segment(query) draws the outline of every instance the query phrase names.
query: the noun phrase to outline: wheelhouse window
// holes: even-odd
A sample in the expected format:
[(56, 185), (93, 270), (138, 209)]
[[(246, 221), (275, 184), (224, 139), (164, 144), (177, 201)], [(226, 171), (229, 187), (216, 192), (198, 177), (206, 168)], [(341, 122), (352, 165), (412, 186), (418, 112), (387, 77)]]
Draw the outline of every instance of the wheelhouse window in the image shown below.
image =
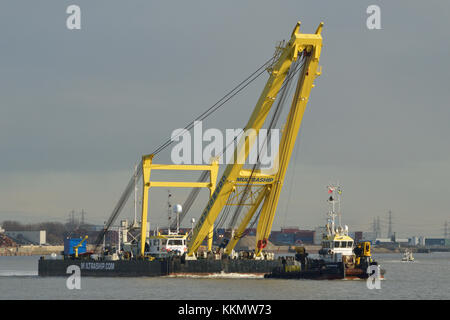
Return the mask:
[(183, 240), (172, 240), (174, 239), (168, 241), (168, 245), (174, 245), (179, 246), (183, 245)]
[(353, 242), (352, 241), (348, 241), (347, 243), (347, 247), (351, 248), (352, 246), (353, 248)]
[(340, 248), (340, 242), (338, 241), (334, 241), (334, 247), (336, 248)]

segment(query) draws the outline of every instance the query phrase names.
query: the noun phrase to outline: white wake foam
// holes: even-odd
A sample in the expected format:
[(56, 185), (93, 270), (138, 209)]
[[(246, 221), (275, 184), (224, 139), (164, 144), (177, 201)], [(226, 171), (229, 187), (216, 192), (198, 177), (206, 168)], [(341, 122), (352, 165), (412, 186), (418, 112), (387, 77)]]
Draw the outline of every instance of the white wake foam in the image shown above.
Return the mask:
[(5, 277), (12, 276), (10, 277), (19, 276), (38, 276), (38, 272), (36, 271), (27, 271), (9, 270), (0, 270), (0, 277)]
[(169, 275), (166, 277), (177, 278), (196, 278), (215, 279), (244, 279), (242, 278), (249, 279), (260, 279), (264, 278), (264, 275), (258, 274), (253, 274), (231, 273), (215, 273), (213, 274), (208, 274), (204, 275), (200, 274), (179, 274)]

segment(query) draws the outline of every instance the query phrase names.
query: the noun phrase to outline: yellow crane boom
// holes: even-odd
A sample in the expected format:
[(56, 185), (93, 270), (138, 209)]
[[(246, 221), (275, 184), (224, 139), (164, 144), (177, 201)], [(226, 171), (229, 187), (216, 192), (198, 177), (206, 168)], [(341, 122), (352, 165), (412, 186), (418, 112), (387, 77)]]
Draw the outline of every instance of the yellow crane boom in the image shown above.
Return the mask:
[[(294, 145), (296, 137), (314, 80), (319, 75), (318, 66), (322, 44), (321, 31), (324, 23), (320, 23), (314, 34), (300, 34), (300, 21), (293, 30), (290, 41), (282, 48), (279, 56), (272, 66), (269, 78), (262, 92), (246, 126), (246, 130), (253, 129), (257, 135), (268, 115), (292, 64), (302, 53), (306, 58), (302, 74), (300, 75), (285, 130), (284, 130), (279, 151), (279, 167), (272, 184), (267, 186), (253, 206), (258, 206), (264, 200), (260, 217), (258, 221), (256, 255), (264, 248), (269, 236), (283, 181)], [(242, 171), (243, 163), (239, 162), (228, 164), (225, 170), (200, 217), (193, 231), (193, 235), (188, 245), (188, 256), (192, 256), (198, 249), (202, 242), (208, 234), (221, 211), (224, 207), (231, 192), (235, 191), (235, 184)], [(254, 141), (246, 135), (242, 138), (244, 143), (239, 143), (234, 152), (234, 159), (247, 159)], [(258, 207), (249, 209), (237, 231), (243, 231)], [(225, 251), (230, 251), (238, 241), (232, 239)]]
[(305, 50), (303, 54), (305, 55), (305, 64), (302, 73), (299, 78), (289, 114), (288, 113), (287, 122), (282, 137), (278, 154), (279, 166), (276, 175), (275, 182), (272, 187), (267, 198), (268, 205), (263, 208), (259, 218), (256, 236), (256, 249), (255, 253), (257, 257), (267, 242), (271, 230), (274, 217), (290, 158), (295, 145), (296, 139), (311, 90), (314, 85), (313, 81), (321, 73), (318, 70), (318, 65), (320, 54), (320, 46), (315, 46)]

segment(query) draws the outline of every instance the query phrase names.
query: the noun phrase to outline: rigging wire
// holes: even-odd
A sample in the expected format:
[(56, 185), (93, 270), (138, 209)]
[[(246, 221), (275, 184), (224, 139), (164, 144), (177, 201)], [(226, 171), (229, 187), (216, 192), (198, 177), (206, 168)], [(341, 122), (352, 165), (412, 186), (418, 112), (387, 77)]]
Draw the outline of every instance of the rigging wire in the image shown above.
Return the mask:
[[(299, 60), (295, 61), (288, 74), (282, 86), (278, 91), (276, 95), (282, 90), (282, 93), (276, 108), (272, 117), (271, 122), (269, 126), (271, 128), (277, 123), (280, 116), (282, 107), (283, 107), (286, 94), (289, 90), (290, 85), (293, 78), (302, 68), (305, 62), (305, 59), (302, 59), (300, 64)], [(219, 223), (215, 224), (214, 233), (221, 227), (228, 217), (231, 206), (225, 204), (225, 208), (219, 219)], [(241, 200), (242, 201), (249, 189), (249, 184), (256, 168), (259, 163), (259, 154), (258, 152), (257, 163), (253, 167), (250, 175), (244, 190), (244, 194), (242, 195)], [(238, 206), (230, 222), (229, 227), (230, 229), (233, 228), (242, 209), (242, 206)], [(262, 208), (261, 207), (254, 219), (249, 228), (251, 229), (259, 218)], [(219, 157), (223, 154), (230, 145), (233, 144), (240, 135), (238, 135), (225, 147)], [(240, 235), (236, 235), (234, 236), (240, 238), (246, 235), (249, 231), (245, 231)], [(271, 131), (269, 129), (268, 133), (265, 139), (270, 139), (270, 135)], [(246, 131), (244, 131), (239, 134), (241, 134)], [(264, 192), (263, 190), (260, 192)]]
[[(282, 225), (284, 226), (286, 221), (288, 210), (289, 203), (291, 202), (292, 193), (293, 185), (295, 178), (297, 164), (296, 166), (296, 159), (297, 159), (300, 147), (299, 148), (300, 143), (298, 141), (297, 143), (294, 158), (294, 165), (293, 172), (291, 176), (291, 179), (289, 188), (289, 192), (285, 207), (285, 212)], [(301, 133), (301, 127), (300, 129), (300, 135)]]
[(231, 192), (227, 200), (227, 202), (224, 209), (222, 214), (221, 214), (217, 223), (218, 224), (215, 224), (213, 231), (213, 233), (216, 233), (218, 229), (222, 228), (223, 225), (227, 219), (229, 214), (231, 210), (231, 206), (230, 206), (234, 191), (232, 192)]
[[(268, 132), (261, 146), (261, 150), (259, 150), (257, 158), (257, 162), (253, 166), (252, 171), (250, 175), (246, 185), (244, 191), (241, 196), (241, 199), (239, 203), (243, 203), (244, 200), (247, 196), (251, 188), (250, 185), (251, 178), (253, 177), (255, 171), (260, 165), (260, 154), (264, 145), (270, 140), (271, 135), (271, 131), (276, 124), (280, 116), (282, 110), (285, 104), (286, 97), (291, 85), (293, 77), (301, 68), (297, 68), (299, 64), (299, 60), (296, 60), (290, 69), (286, 79), (285, 80), (282, 87), (278, 92), (282, 91), (276, 107), (269, 125)], [(231, 220), (230, 219), (229, 227), (230, 229), (234, 227), (242, 211), (243, 206), (237, 206)]]
[[(182, 221), (185, 217), (189, 211), (192, 205), (200, 192), (200, 188), (192, 188), (192, 189), (182, 206), (183, 210), (181, 214), (179, 216), (179, 223), (180, 225)], [(203, 171), (200, 176), (197, 182), (206, 182), (209, 172), (207, 171)], [(176, 226), (176, 221), (174, 221), (171, 226), (171, 228), (175, 228)]]
[[(219, 158), (225, 153), (229, 146), (230, 146), (235, 143), (238, 138), (248, 129), (246, 128), (244, 128), (242, 132), (241, 132), (235, 137), (234, 138), (229, 144), (224, 147), (222, 152), (217, 155)], [(303, 64), (298, 67), (298, 68), (295, 72), (290, 78), (286, 78), (290, 80), (301, 68), (303, 65)], [(276, 94), (277, 96), (279, 92), (284, 89), (285, 84), (286, 85), (286, 81)]]
[(239, 93), (254, 81), (262, 74), (266, 71), (266, 67), (270, 64), (273, 59), (273, 57), (262, 65), (254, 72), (230, 91), (223, 97), (214, 104), (191, 122), (184, 127), (183, 131), (174, 137), (169, 139), (157, 148), (152, 154), (157, 154), (173, 143), (174, 139), (188, 131), (194, 126), (196, 121), (202, 121), (221, 107)]
[[(307, 63), (308, 63), (310, 58), (306, 58), (308, 57), (305, 55), (303, 55), (304, 63), (301, 65), (303, 66)], [(267, 234), (269, 226), (269, 224), (265, 224), (264, 227), (263, 234)], [(288, 119), (286, 123), (290, 122), (290, 118), (291, 120), (293, 116), (294, 118), (294, 113), (293, 113), (288, 116)], [(281, 186), (279, 185), (275, 185), (275, 188), (281, 188)], [(293, 135), (287, 138), (290, 139), (294, 139)], [(296, 92), (295, 94), (294, 92), (294, 100), (295, 98)], [(301, 76), (301, 74), (299, 74), (299, 79)]]
[[(180, 218), (180, 223), (184, 218), (187, 214), (193, 203), (196, 199), (200, 191), (195, 187), (190, 193), (185, 201), (185, 203), (183, 206), (183, 214)], [(222, 152), (217, 155), (218, 159), (222, 156), (231, 145), (233, 145), (246, 129), (245, 129), (236, 136), (235, 135), (234, 139), (223, 148)], [(298, 59), (291, 70), (296, 70), (290, 75), (289, 73), (286, 80), (289, 84), (293, 76), (299, 71), (302, 66), (298, 67)], [(207, 178), (206, 170), (199, 178), (198, 182), (206, 182)], [(280, 116), (282, 112), (274, 112), (275, 118), (275, 123), (277, 123)], [(286, 86), (286, 82), (285, 82), (277, 93), (283, 90), (283, 93)], [(270, 144), (270, 131), (269, 129), (267, 138)], [(224, 99), (223, 97), (219, 102)], [(254, 75), (257, 71), (253, 73)], [(241, 84), (245, 82), (244, 80)], [(250, 77), (246, 78), (249, 79)], [(258, 157), (259, 159), (259, 152)], [(187, 208), (184, 207), (187, 206)]]
[[(193, 121), (185, 127), (185, 130), (189, 130), (194, 126), (195, 121), (202, 120), (208, 117), (244, 89), (251, 83), (257, 79), (275, 59), (274, 55), (262, 65), (254, 72), (230, 91), (223, 97), (209, 108)], [(120, 213), (133, 190), (134, 186), (135, 177), (140, 178), (142, 175), (142, 160), (141, 160), (135, 172), (129, 181), (118, 202), (114, 208), (103, 230), (99, 234), (95, 243), (95, 250), (97, 250), (105, 235)], [(155, 149), (155, 151), (151, 154), (157, 154), (169, 146), (174, 141), (170, 139)]]

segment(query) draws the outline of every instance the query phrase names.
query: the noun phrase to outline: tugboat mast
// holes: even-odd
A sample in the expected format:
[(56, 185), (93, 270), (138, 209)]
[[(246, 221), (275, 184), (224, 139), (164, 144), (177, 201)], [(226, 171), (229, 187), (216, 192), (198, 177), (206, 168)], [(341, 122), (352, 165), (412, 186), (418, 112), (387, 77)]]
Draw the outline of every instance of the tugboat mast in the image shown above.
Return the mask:
[(168, 199), (167, 203), (168, 209), (167, 207), (168, 213), (168, 234), (171, 234), (170, 226), (171, 224), (171, 211), (172, 207), (171, 203), (170, 199), (171, 201), (171, 196), (172, 196), (170, 192), (170, 190), (168, 190)]
[[(341, 186), (339, 184), (333, 185), (335, 184), (331, 184), (327, 186), (329, 197), (328, 199), (329, 207), (327, 225), (327, 232), (329, 236), (341, 233), (343, 229), (341, 223), (341, 206), (340, 206), (342, 190)], [(338, 216), (338, 225), (336, 229), (336, 216)]]
[[(182, 206), (179, 204), (174, 205), (176, 206), (172, 206), (171, 201), (172, 194), (171, 193), (169, 189), (168, 192), (168, 203), (167, 201), (168, 209), (168, 233), (169, 235), (173, 234), (179, 234), (179, 215), (182, 211)], [(176, 214), (175, 215), (176, 223), (176, 232), (174, 233), (171, 231), (170, 227), (172, 224), (172, 213)]]

